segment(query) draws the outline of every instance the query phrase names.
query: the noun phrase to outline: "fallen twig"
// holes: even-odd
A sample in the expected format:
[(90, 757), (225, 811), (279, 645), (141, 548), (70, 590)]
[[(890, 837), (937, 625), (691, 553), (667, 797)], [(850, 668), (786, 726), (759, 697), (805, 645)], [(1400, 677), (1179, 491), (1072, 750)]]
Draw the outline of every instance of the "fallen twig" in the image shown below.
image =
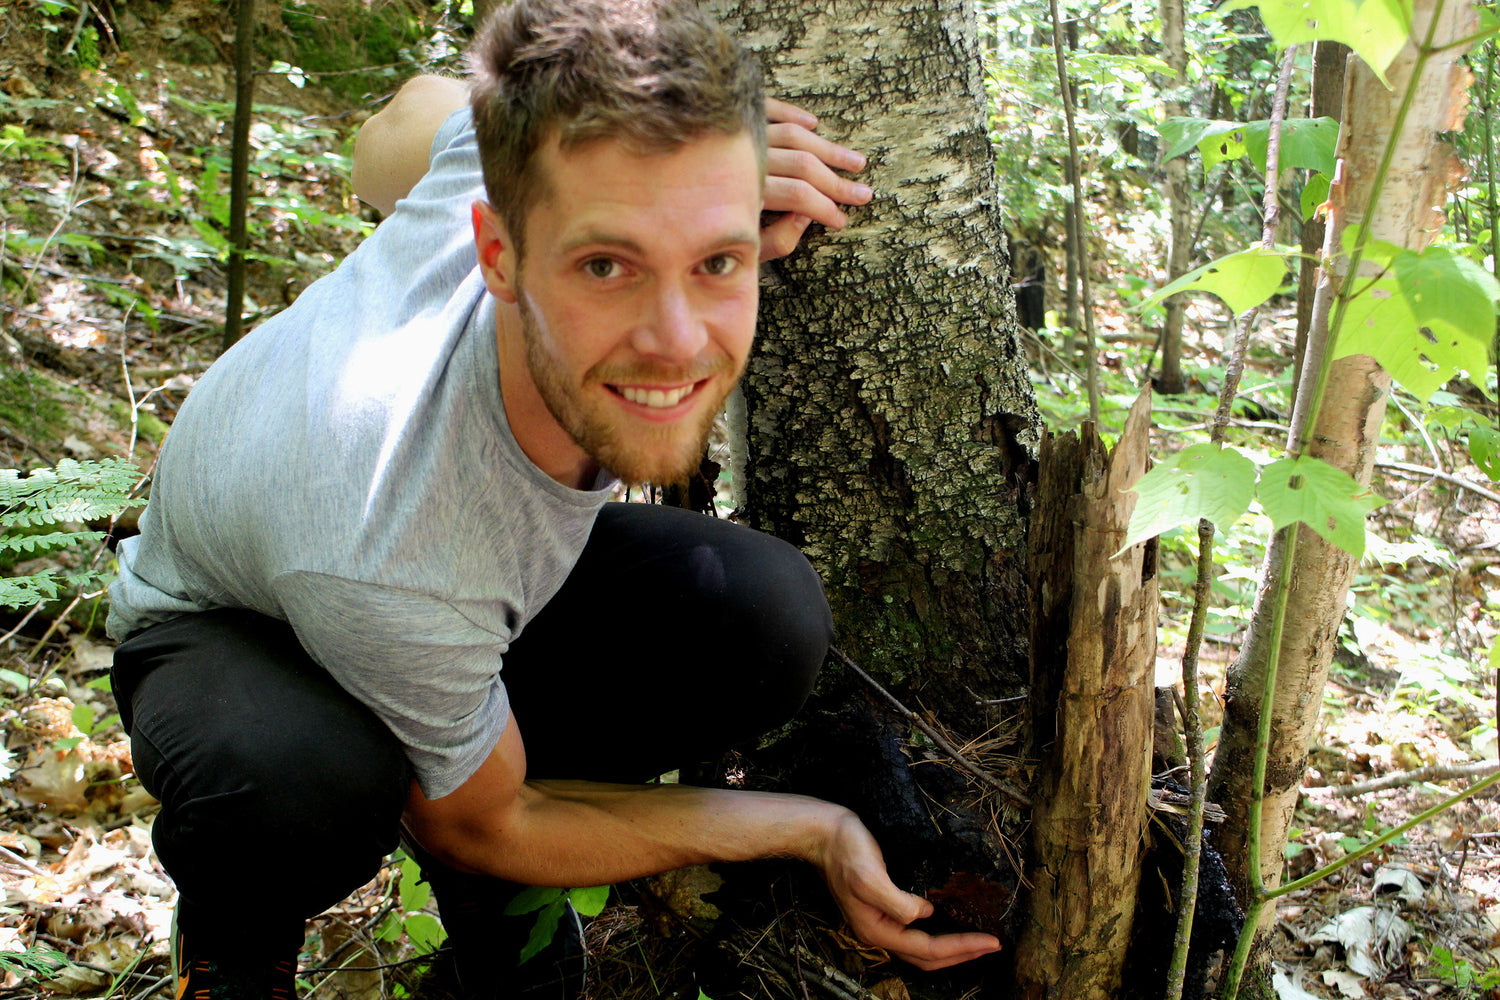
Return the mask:
[(1500, 761), (1478, 761), (1465, 764), (1449, 765), (1436, 765), (1389, 775), (1356, 784), (1331, 786), (1332, 793), (1339, 797), (1351, 797), (1395, 787), (1429, 781), (1481, 777), (1500, 772)]
[(997, 778), (976, 764), (958, 750), (932, 726), (907, 707), (838, 648), (830, 646), (830, 650), (863, 680), (888, 701), (902, 716), (915, 725), (948, 755), (986, 785), (1006, 796), (1016, 803), (1028, 809), (1032, 806), (1031, 798)]
[(1446, 472), (1409, 463), (1377, 460), (1375, 467), (1403, 472), (1433, 479), (1438, 479), (1467, 490), (1492, 502), (1500, 503), (1500, 495), (1461, 477)]
[(52, 877), (49, 873), (28, 862), (24, 857), (13, 852), (4, 846), (0, 846), (0, 855), (35, 875), (46, 878)]

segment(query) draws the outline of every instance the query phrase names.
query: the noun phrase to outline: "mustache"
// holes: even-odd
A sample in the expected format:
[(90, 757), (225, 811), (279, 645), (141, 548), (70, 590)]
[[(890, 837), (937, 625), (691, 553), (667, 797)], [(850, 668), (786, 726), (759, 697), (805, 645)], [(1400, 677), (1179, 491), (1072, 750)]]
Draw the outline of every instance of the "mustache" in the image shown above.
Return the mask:
[(603, 361), (593, 366), (585, 375), (585, 382), (617, 385), (646, 384), (675, 385), (701, 381), (712, 376), (737, 374), (735, 365), (727, 355), (721, 354), (698, 359), (687, 365), (676, 364), (648, 358), (624, 362)]

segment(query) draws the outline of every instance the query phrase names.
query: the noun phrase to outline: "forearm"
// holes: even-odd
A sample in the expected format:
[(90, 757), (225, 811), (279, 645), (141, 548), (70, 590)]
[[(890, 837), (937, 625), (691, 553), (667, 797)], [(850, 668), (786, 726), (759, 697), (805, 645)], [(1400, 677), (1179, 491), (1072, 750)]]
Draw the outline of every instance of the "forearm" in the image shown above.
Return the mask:
[(527, 884), (570, 886), (606, 884), (697, 863), (746, 860), (772, 856), (797, 857), (817, 863), (839, 824), (854, 817), (847, 809), (819, 800), (795, 795), (708, 789), (677, 785), (641, 786), (569, 781), (541, 781), (523, 784), (512, 807), (500, 815), (434, 829), (415, 820), (413, 831), (426, 847), (455, 864)]

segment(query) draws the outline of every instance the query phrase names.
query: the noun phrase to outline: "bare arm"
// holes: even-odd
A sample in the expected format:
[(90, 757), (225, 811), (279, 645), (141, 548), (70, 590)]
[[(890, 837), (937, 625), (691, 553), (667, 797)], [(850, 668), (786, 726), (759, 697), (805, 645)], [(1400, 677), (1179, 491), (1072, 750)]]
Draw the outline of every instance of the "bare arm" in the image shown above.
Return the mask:
[(463, 80), (435, 76), (419, 76), (408, 81), (382, 110), (367, 121), (356, 137), (353, 161), (353, 188), (358, 198), (388, 215), (397, 201), (406, 196), (428, 169), (432, 142), (442, 122), (453, 112), (468, 103), (469, 87)]
[(451, 864), (530, 884), (571, 886), (603, 884), (698, 863), (782, 856), (802, 858), (818, 866), (853, 929), (868, 943), (884, 948), (922, 968), (936, 969), (998, 950), (998, 939), (984, 934), (929, 935), (906, 925), (933, 912), (930, 903), (900, 890), (888, 879), (877, 844), (852, 811), (804, 796), (694, 788), (680, 785), (636, 786), (570, 781), (525, 781), (524, 747), (513, 716), (498, 746), (474, 776), (450, 796), (428, 801), (414, 785), (406, 819), (418, 841)]

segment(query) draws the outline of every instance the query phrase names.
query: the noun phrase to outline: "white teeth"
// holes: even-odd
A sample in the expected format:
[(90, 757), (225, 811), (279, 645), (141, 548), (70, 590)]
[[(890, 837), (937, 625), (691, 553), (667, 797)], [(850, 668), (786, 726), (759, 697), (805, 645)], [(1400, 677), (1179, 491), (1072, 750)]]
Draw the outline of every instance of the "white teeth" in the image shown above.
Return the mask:
[(669, 390), (655, 389), (647, 389), (625, 386), (618, 390), (628, 401), (653, 408), (665, 408), (674, 406), (692, 391), (692, 385)]

